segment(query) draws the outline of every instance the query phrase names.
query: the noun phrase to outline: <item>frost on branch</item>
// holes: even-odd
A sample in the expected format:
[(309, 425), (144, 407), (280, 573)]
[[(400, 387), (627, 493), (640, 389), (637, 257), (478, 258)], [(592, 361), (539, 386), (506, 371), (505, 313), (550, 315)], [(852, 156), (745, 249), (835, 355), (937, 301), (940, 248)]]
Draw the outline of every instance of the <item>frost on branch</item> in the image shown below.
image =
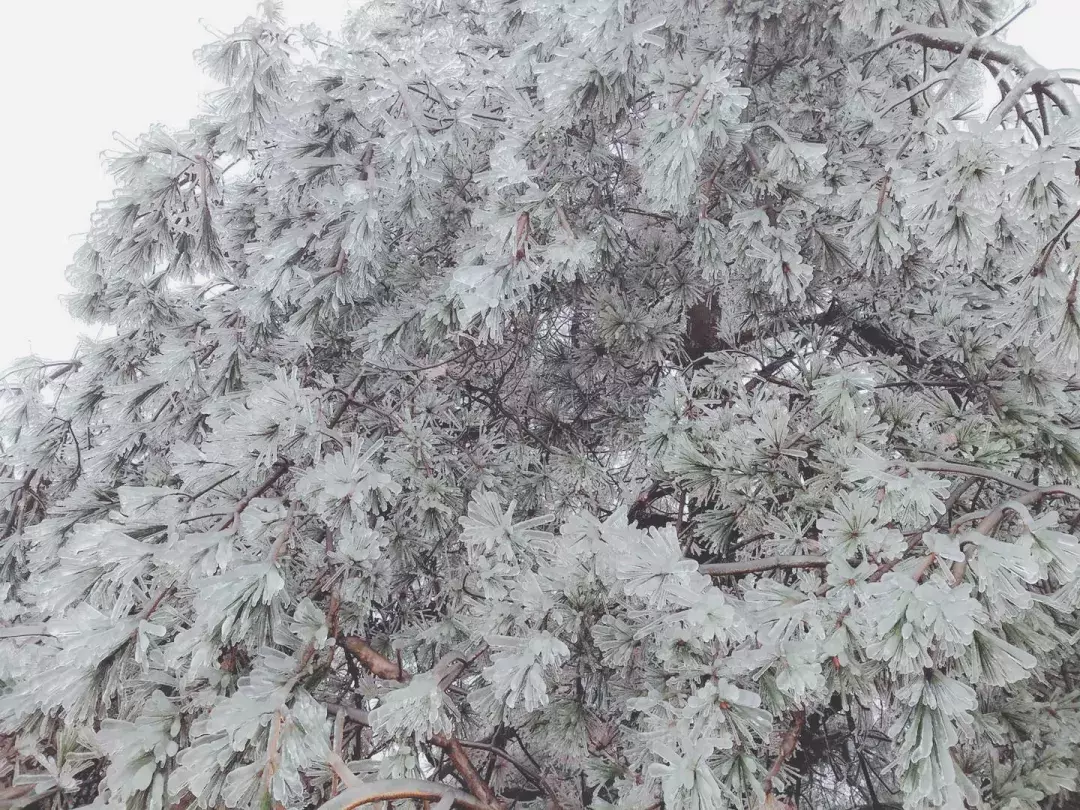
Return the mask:
[(342, 810), (355, 806), (544, 810), (736, 810), (779, 807), (1034, 810), (1075, 805), (1080, 771), (1080, 486), (1079, 105), (1069, 76), (1046, 71), (1006, 37), (1015, 9), (1006, 1), (677, 2), (673, 0), (394, 0), (354, 9), (337, 33), (290, 25), (275, 1), (197, 53), (219, 88), (188, 128), (125, 139), (107, 161), (117, 189), (98, 209), (70, 270), (72, 314), (104, 329), (67, 360), (22, 359), (0, 381), (0, 806), (142, 810)]

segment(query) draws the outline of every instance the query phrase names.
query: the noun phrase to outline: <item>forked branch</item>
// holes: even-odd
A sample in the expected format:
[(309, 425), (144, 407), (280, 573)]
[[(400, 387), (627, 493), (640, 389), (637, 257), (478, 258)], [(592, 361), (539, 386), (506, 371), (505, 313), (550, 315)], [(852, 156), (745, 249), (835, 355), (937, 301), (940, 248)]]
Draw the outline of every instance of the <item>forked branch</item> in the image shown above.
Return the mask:
[(1037, 74), (1042, 68), (1024, 49), (989, 36), (979, 38), (972, 44), (970, 34), (950, 29), (934, 28), (912, 24), (908, 24), (889, 42), (910, 41), (928, 48), (958, 54), (970, 47), (970, 57), (980, 62), (992, 62), (1009, 67), (1022, 77), (1038, 75), (1038, 80), (1033, 86), (1046, 94), (1062, 113), (1071, 117), (1080, 116), (1080, 104), (1066, 83), (1056, 73), (1050, 72), (1043, 76)]

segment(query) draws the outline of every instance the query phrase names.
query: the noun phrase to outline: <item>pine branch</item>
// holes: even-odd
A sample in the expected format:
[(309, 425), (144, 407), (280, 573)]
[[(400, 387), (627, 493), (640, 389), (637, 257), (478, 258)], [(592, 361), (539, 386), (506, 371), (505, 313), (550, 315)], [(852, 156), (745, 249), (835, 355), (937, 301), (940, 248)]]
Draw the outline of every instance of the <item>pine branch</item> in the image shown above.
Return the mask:
[(461, 777), (469, 791), (474, 795), (479, 797), (490, 806), (496, 808), (501, 808), (502, 804), (488, 783), (482, 778), (469, 758), (460, 741), (454, 738), (439, 734), (435, 734), (429, 739), (432, 743), (446, 751), (451, 764)]
[(395, 662), (375, 650), (370, 645), (366, 640), (358, 636), (343, 636), (338, 639), (341, 646), (375, 676), (387, 680), (402, 682), (407, 682), (411, 679), (412, 675)]
[(698, 568), (699, 573), (712, 577), (737, 576), (775, 570), (787, 570), (821, 568), (825, 567), (829, 561), (826, 557), (818, 555), (792, 555), (788, 556), (778, 556), (738, 562), (701, 564)]
[(234, 507), (233, 512), (214, 530), (223, 531), (232, 525), (254, 500), (266, 493), (291, 467), (291, 462), (283, 459), (275, 463), (267, 477), (258, 486), (243, 497)]
[(774, 780), (780, 773), (784, 765), (796, 750), (799, 736), (805, 722), (806, 717), (804, 711), (795, 711), (793, 715), (793, 721), (791, 726), (782, 741), (779, 751), (762, 784), (762, 788), (767, 796), (772, 794)]
[(1036, 489), (1035, 485), (1029, 483), (997, 471), (959, 463), (930, 461), (932, 462), (916, 462), (907, 466), (912, 468), (925, 471), (951, 473), (996, 481), (1026, 492)]
[(424, 802), (450, 802), (441, 806), (448, 807), (456, 807), (462, 810), (494, 810), (493, 806), (470, 794), (452, 787), (435, 782), (410, 779), (393, 779), (370, 782), (360, 787), (349, 788), (319, 806), (316, 810), (346, 810), (379, 802), (392, 802), (412, 799)]
[(324, 702), (324, 705), (333, 713), (338, 714), (342, 714), (348, 719), (360, 725), (370, 727), (369, 713), (357, 708), (331, 702)]
[[(451, 763), (473, 795), (481, 797), (490, 808), (501, 808), (502, 804), (490, 786), (476, 770), (458, 739), (437, 733), (430, 738), (431, 743), (445, 750)], [(356, 636), (344, 636), (338, 642), (366, 668), (375, 675), (384, 679), (405, 682), (411, 680), (412, 675), (401, 666), (375, 650), (363, 638)], [(365, 724), (367, 720), (366, 714), (364, 720)]]
[(504, 760), (512, 765), (528, 780), (536, 785), (543, 786), (543, 777), (527, 765), (497, 746), (484, 743), (461, 740), (455, 740), (458, 744), (464, 747), (488, 752)]
[[(1025, 49), (989, 36), (980, 37), (972, 44), (972, 34), (951, 29), (934, 28), (908, 23), (890, 40), (890, 44), (906, 40), (928, 48), (959, 54), (966, 49), (970, 49), (970, 57), (980, 62), (989, 61), (1013, 67), (1020, 75), (1026, 76), (1042, 68), (1032, 59)], [(1066, 84), (1055, 73), (1048, 73), (1037, 84), (1063, 113), (1071, 117), (1080, 116), (1080, 104)]]
[(1032, 275), (1040, 276), (1045, 274), (1046, 266), (1053, 251), (1056, 246), (1066, 235), (1071, 228), (1080, 218), (1080, 208), (1070, 216), (1070, 217), (1059, 229), (1047, 244), (1041, 249), (1035, 264), (1032, 270)]
[[(1058, 488), (1051, 487), (1046, 489), (1038, 489), (1030, 491), (1013, 502), (1007, 502), (999, 505), (982, 517), (976, 529), (979, 535), (990, 538), (1008, 511), (1015, 511), (1013, 504), (1024, 506), (1033, 505), (1048, 495), (1049, 492)], [(953, 565), (951, 571), (955, 584), (959, 584), (963, 580), (968, 564), (968, 557), (974, 550), (973, 544), (965, 543), (961, 545), (966, 557), (962, 560), (956, 561)], [(959, 525), (972, 519), (974, 516), (968, 515), (954, 523), (954, 530)]]

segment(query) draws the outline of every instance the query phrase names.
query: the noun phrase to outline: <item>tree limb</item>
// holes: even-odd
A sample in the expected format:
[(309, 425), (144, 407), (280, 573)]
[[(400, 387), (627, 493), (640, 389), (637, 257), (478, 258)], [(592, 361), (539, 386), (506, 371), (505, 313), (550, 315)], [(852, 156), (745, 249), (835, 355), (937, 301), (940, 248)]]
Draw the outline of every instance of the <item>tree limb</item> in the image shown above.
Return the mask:
[(987, 479), (1027, 492), (1037, 489), (1035, 485), (1029, 483), (997, 471), (975, 466), (950, 462), (917, 462), (907, 466), (924, 471), (949, 473)]
[(781, 569), (801, 569), (822, 568), (826, 566), (828, 561), (826, 557), (818, 555), (791, 555), (789, 556), (778, 556), (737, 562), (701, 564), (698, 569), (700, 573), (711, 577), (734, 576)]
[[(503, 806), (492, 788), (480, 775), (469, 758), (460, 741), (447, 735), (437, 734), (428, 739), (432, 744), (445, 750), (450, 762), (474, 796), (479, 796), (486, 808), (500, 810)], [(408, 682), (413, 676), (400, 665), (373, 649), (366, 640), (358, 636), (342, 636), (338, 642), (365, 667), (377, 677), (400, 682)], [(357, 722), (367, 722), (367, 714), (355, 709)], [(350, 710), (346, 707), (340, 707), (348, 714)]]
[(452, 765), (459, 774), (471, 793), (482, 798), (489, 806), (497, 808), (501, 806), (498, 798), (488, 783), (482, 778), (469, 758), (460, 741), (452, 737), (440, 734), (431, 736), (430, 741), (435, 745), (445, 750)]
[(387, 802), (411, 799), (427, 802), (441, 802), (450, 798), (450, 806), (470, 810), (493, 810), (492, 806), (468, 793), (440, 783), (413, 779), (391, 779), (374, 781), (358, 787), (348, 789), (322, 804), (317, 810), (346, 810), (379, 802)]
[(782, 741), (777, 757), (770, 768), (762, 785), (763, 790), (767, 796), (771, 794), (775, 777), (779, 775), (785, 763), (796, 750), (799, 735), (805, 722), (805, 712), (798, 711), (793, 714), (793, 721), (791, 726)]
[[(910, 23), (900, 30), (892, 41), (910, 41), (928, 48), (959, 54), (970, 46), (970, 57), (981, 62), (987, 60), (1012, 67), (1020, 76), (1027, 76), (1042, 68), (1022, 47), (1003, 42), (995, 37), (984, 36), (979, 38), (972, 44), (970, 34), (954, 30), (928, 27)], [(1043, 90), (1061, 111), (1071, 117), (1080, 116), (1080, 104), (1068, 87), (1056, 73), (1049, 72), (1034, 85)]]
[(340, 645), (376, 677), (401, 682), (408, 682), (412, 676), (395, 662), (378, 652), (364, 639), (358, 636), (342, 636), (339, 640)]

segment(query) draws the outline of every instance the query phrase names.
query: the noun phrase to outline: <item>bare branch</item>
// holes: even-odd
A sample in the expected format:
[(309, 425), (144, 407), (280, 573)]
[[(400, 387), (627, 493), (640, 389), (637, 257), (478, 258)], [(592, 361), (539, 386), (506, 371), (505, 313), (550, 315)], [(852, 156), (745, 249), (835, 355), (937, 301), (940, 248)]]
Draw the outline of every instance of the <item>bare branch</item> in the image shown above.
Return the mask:
[(369, 714), (364, 710), (335, 703), (329, 702), (323, 703), (331, 712), (341, 715), (354, 722), (364, 726), (370, 726)]

